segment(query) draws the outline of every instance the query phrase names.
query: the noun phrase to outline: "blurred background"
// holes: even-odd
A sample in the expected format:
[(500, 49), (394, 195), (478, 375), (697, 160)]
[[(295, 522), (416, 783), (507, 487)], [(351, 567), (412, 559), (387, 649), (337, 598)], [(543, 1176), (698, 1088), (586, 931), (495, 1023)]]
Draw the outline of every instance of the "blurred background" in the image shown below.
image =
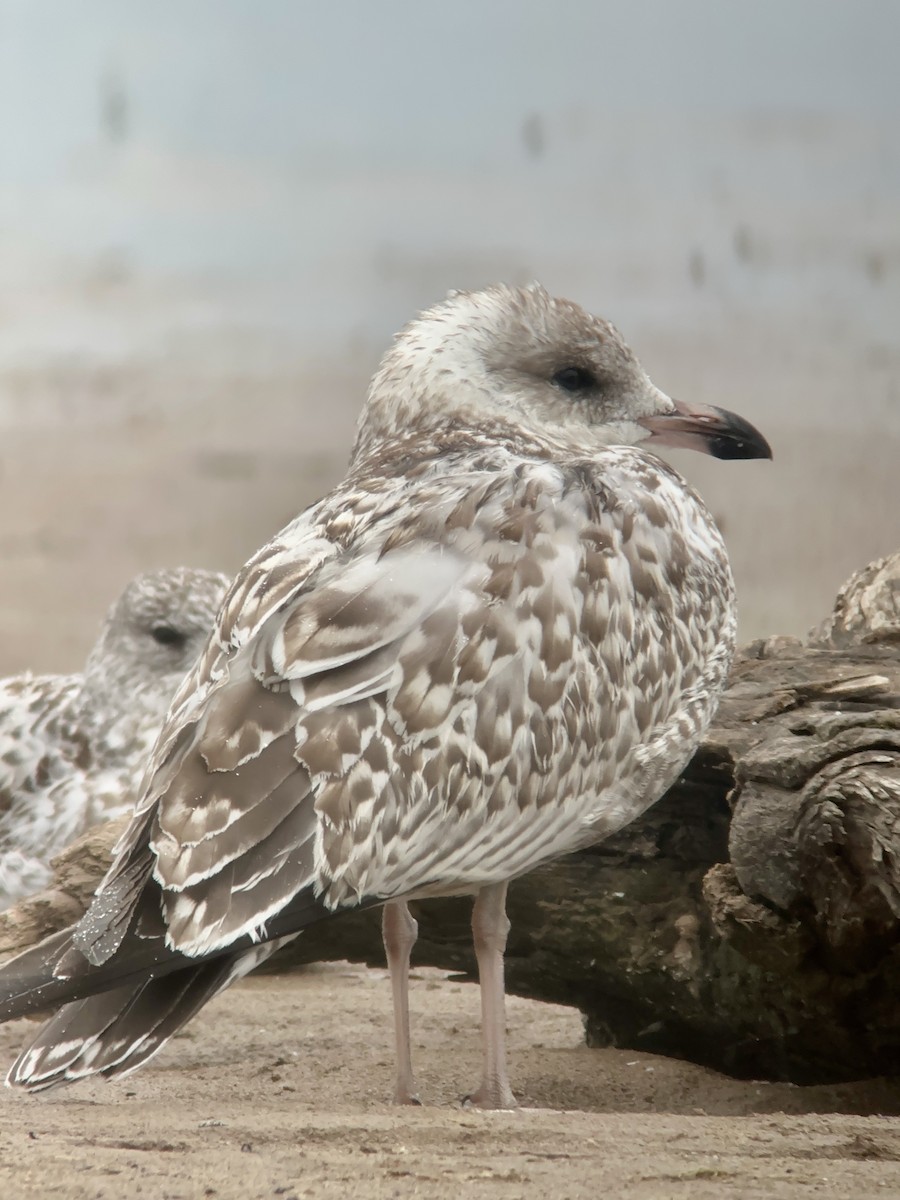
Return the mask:
[(234, 570), (286, 520), (340, 478), (366, 382), (393, 330), (451, 288), (536, 279), (617, 322), (659, 386), (677, 397), (734, 408), (763, 429), (776, 451), (774, 464), (676, 459), (721, 519), (739, 579), (743, 637), (804, 630), (828, 611), (836, 589), (850, 571), (900, 544), (897, 471), (900, 446), (900, 6), (890, 0), (758, 0), (753, 4), (708, 0), (307, 0), (0, 0), (0, 670), (77, 668), (108, 603), (141, 568), (182, 563)]

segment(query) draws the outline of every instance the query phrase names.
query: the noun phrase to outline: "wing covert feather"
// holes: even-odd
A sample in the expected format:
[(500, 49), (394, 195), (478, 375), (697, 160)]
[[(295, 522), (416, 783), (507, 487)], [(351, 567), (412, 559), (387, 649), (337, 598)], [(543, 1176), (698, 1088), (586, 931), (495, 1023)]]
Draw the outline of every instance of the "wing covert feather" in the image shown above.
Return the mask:
[[(688, 662), (676, 643), (678, 623), (659, 609), (660, 573), (670, 558), (682, 573), (691, 568), (647, 494), (647, 519), (549, 464), (536, 463), (443, 493), (439, 504), (407, 498), (404, 524), (386, 495), (375, 497), (355, 533), (339, 508), (309, 513), (238, 577), (194, 681), (184, 686), (155, 756), (144, 803), (109, 878), (149, 856), (161, 894), (170, 945), (190, 955), (226, 947), (240, 936), (264, 937), (266, 923), (306, 887), (330, 907), (431, 890), (471, 890), (568, 849), (584, 823), (584, 806), (631, 770), (629, 764), (661, 752), (638, 743), (664, 737), (703, 659)], [(609, 799), (610, 827), (624, 823), (643, 800), (638, 784)], [(303, 520), (311, 528), (298, 540), (312, 550), (291, 577), (287, 562)], [(339, 530), (325, 548), (321, 529)]]

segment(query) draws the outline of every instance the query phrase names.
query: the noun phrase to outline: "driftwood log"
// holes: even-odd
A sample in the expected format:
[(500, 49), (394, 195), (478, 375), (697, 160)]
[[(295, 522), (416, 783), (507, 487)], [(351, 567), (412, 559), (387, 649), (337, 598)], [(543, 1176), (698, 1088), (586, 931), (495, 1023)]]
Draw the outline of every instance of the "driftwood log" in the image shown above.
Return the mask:
[[(870, 565), (841, 590), (833, 615), (806, 640), (775, 638), (746, 647), (736, 664), (716, 721), (683, 777), (645, 817), (617, 837), (517, 880), (510, 890), (509, 989), (524, 995), (572, 1004), (583, 1010), (589, 1042), (685, 1057), (740, 1076), (821, 1082), (900, 1073), (900, 558), (899, 554)], [(58, 857), (56, 887), (0, 915), (0, 958), (77, 918), (106, 864), (118, 827), (109, 825), (91, 832)], [(315, 926), (273, 960), (272, 969), (334, 957), (383, 964), (378, 913), (369, 910)], [(473, 974), (468, 902), (446, 900), (416, 905), (421, 935), (414, 955), (417, 962)]]

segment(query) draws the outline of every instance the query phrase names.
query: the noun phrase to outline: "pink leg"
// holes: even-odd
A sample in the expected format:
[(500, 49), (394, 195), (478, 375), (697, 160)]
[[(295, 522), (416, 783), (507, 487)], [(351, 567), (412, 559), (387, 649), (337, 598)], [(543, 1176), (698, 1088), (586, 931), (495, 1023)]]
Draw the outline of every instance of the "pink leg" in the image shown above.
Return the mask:
[(484, 1064), (481, 1086), (466, 1101), (473, 1106), (489, 1109), (508, 1109), (518, 1107), (510, 1087), (506, 1064), (505, 1041), (506, 1034), (504, 968), (503, 958), (509, 929), (505, 908), (507, 883), (484, 887), (476, 897), (472, 918), (473, 942), (478, 965), (481, 991)]
[(382, 934), (391, 977), (395, 1031), (397, 1070), (395, 1096), (395, 1103), (417, 1105), (421, 1102), (416, 1092), (411, 1060), (408, 986), (410, 955), (416, 940), (418, 927), (405, 902), (393, 901), (384, 904), (382, 911)]

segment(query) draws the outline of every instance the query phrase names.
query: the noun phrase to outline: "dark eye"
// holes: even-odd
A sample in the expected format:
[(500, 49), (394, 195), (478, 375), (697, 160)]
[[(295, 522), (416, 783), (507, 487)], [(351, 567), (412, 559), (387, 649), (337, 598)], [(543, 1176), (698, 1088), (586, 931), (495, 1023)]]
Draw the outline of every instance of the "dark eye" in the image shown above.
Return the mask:
[(575, 394), (589, 392), (597, 386), (597, 381), (592, 372), (582, 367), (568, 366), (556, 372), (552, 378), (552, 383), (567, 392)]
[(151, 628), (151, 635), (156, 642), (162, 645), (177, 647), (182, 647), (186, 641), (186, 635), (169, 625), (161, 624)]

